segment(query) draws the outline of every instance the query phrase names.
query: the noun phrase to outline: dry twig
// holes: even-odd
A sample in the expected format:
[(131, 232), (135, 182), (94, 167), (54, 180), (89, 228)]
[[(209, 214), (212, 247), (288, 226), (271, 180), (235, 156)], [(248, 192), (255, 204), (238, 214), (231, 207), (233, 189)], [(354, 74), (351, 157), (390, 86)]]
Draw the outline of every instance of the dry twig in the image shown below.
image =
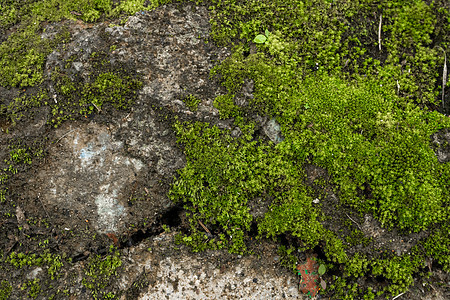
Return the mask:
[(101, 110), (101, 109), (93, 102), (91, 102), (95, 107), (98, 111), (100, 114)]
[(356, 224), (361, 231), (363, 231), (360, 225), (358, 224), (360, 223), (358, 223), (354, 220), (346, 213), (345, 213), (348, 218), (354, 223)]
[(444, 50), (444, 61), (443, 74), (442, 91), (442, 104), (444, 109), (445, 107), (444, 99), (445, 93), (445, 88), (447, 81), (447, 70), (446, 57), (446, 53)]
[(379, 50), (381, 51), (381, 37), (382, 21), (382, 13), (380, 16), (379, 26), (378, 35)]
[(406, 293), (404, 292), (398, 295), (391, 299), (394, 300), (403, 295), (404, 294)]
[(205, 225), (199, 220), (198, 221), (199, 223), (206, 232), (210, 235), (213, 235), (211, 233)]
[(55, 143), (56, 144), (63, 138), (70, 133), (78, 129), (79, 128), (74, 128), (76, 129), (71, 130), (60, 137)]

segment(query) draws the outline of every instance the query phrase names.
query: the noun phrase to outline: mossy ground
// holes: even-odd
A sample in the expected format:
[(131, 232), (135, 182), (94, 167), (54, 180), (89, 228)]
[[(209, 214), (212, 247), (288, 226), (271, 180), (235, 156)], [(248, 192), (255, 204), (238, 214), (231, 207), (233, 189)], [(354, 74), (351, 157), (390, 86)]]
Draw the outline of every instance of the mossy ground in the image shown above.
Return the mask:
[[(252, 237), (271, 238), (284, 243), (285, 264), (292, 267), (296, 262), (295, 250), (313, 250), (321, 253), (321, 259), (328, 267), (329, 288), (322, 292), (338, 299), (370, 299), (394, 296), (407, 290), (413, 283), (413, 276), (426, 276), (425, 260), (434, 260), (433, 269), (450, 270), (449, 234), (450, 164), (438, 162), (430, 143), (430, 135), (450, 127), (450, 102), (447, 90), (442, 94), (444, 60), (450, 43), (450, 16), (445, 1), (383, 1), (361, 0), (252, 1), (212, 0), (203, 2), (211, 11), (212, 39), (216, 44), (233, 46), (233, 54), (212, 71), (211, 76), (221, 81), (228, 92), (214, 100), (222, 118), (231, 118), (242, 131), (240, 138), (207, 123), (175, 121), (174, 128), (187, 157), (187, 165), (180, 173), (169, 195), (175, 201), (183, 203), (190, 221), (189, 231), (179, 237), (180, 241), (192, 246), (194, 251), (225, 248), (234, 253), (249, 253)], [(169, 1), (111, 0), (45, 1), (22, 0), (18, 1), (1, 1), (0, 85), (15, 95), (12, 101), (1, 100), (0, 127), (17, 131), (12, 125), (32, 116), (40, 108), (48, 108), (53, 116), (46, 121), (50, 129), (69, 119), (79, 119), (101, 110), (106, 105), (123, 110), (133, 105), (134, 92), (142, 86), (130, 69), (111, 67), (104, 51), (92, 56), (92, 63), (99, 65), (90, 82), (68, 76), (63, 69), (54, 69), (52, 78), (44, 78), (43, 68), (46, 56), (69, 39), (68, 31), (62, 29), (53, 39), (42, 39), (40, 35), (46, 22), (57, 22), (63, 19), (80, 19), (86, 22), (102, 21), (149, 9)], [(0, 175), (0, 199), (4, 220), (15, 219), (15, 206), (7, 189), (8, 181), (46, 153), (39, 145), (44, 136), (25, 141), (12, 139)], [(358, 226), (370, 214), (388, 230), (396, 230), (398, 238), (420, 232), (407, 253), (396, 254), (374, 246), (372, 239)], [(49, 265), (49, 283), (61, 265), (61, 257), (41, 250), (34, 254), (15, 253), (5, 246), (1, 267), (7, 271), (14, 267)], [(95, 296), (112, 297), (103, 287), (120, 264), (115, 255), (91, 260), (106, 270), (87, 267), (85, 283)], [(283, 140), (276, 144), (263, 136), (253, 118), (254, 114), (267, 115), (279, 122)], [(248, 79), (254, 82), (254, 96), (245, 107), (238, 106), (234, 98)], [(269, 211), (262, 217), (252, 217), (249, 206), (258, 198), (267, 200)], [(41, 294), (40, 282), (30, 281), (22, 286), (31, 299)], [(52, 80), (62, 101), (53, 104), (43, 80)], [(307, 169), (311, 167), (326, 170), (327, 175), (310, 183)], [(1, 284), (0, 298), (7, 299), (11, 292), (11, 285), (4, 279)], [(253, 39), (267, 30), (271, 32), (264, 43), (254, 44)], [(194, 111), (200, 100), (193, 96), (185, 100)], [(212, 237), (205, 234), (200, 224), (206, 225), (213, 233)], [(337, 196), (337, 203), (330, 200), (332, 194)]]
[[(370, 299), (376, 296), (394, 296), (405, 291), (413, 282), (413, 275), (422, 270), (424, 258), (431, 257), (445, 271), (449, 271), (448, 259), (450, 239), (446, 225), (449, 221), (449, 199), (450, 168), (448, 163), (439, 163), (430, 145), (431, 135), (450, 126), (449, 107), (442, 92), (444, 62), (449, 43), (449, 14), (443, 2), (405, 1), (244, 1), (211, 1), (213, 36), (218, 43), (234, 44), (233, 55), (212, 71), (212, 75), (219, 78), (229, 93), (214, 100), (222, 118), (232, 118), (244, 133), (238, 138), (232, 138), (230, 133), (204, 123), (176, 123), (175, 128), (188, 160), (172, 190), (172, 200), (184, 202), (191, 219), (191, 232), (181, 239), (195, 249), (227, 247), (232, 252), (245, 253), (251, 227), (256, 224), (259, 235), (274, 238), (289, 236), (291, 244), (303, 250), (321, 247), (326, 261), (333, 263), (332, 271), (344, 268), (344, 274), (335, 278), (326, 293), (338, 298)], [(408, 253), (378, 255), (375, 247), (368, 247), (363, 256), (351, 249), (360, 243), (354, 243), (349, 235), (342, 234), (343, 227), (354, 227), (360, 240), (371, 239), (357, 229), (358, 222), (348, 216), (347, 225), (328, 209), (312, 204), (317, 194), (305, 181), (307, 164), (326, 169), (329, 175), (328, 181), (319, 183), (323, 190), (332, 189), (339, 199), (336, 209), (346, 211), (361, 221), (365, 215), (371, 214), (388, 230), (398, 230), (399, 237), (416, 232), (427, 232), (427, 238), (418, 239)], [(256, 113), (268, 115), (280, 124), (283, 141), (276, 145), (257, 134), (252, 117)], [(238, 106), (235, 97), (246, 80), (254, 81), (254, 97), (246, 107)], [(263, 218), (252, 218), (249, 205), (255, 198), (269, 199), (270, 208)], [(218, 232), (215, 240), (208, 239), (199, 225), (199, 221)], [(256, 35), (266, 33), (267, 40), (254, 42)], [(380, 276), (386, 281), (384, 286), (370, 280)], [(324, 191), (319, 197), (324, 206), (329, 205)], [(363, 287), (356, 284), (366, 277)]]

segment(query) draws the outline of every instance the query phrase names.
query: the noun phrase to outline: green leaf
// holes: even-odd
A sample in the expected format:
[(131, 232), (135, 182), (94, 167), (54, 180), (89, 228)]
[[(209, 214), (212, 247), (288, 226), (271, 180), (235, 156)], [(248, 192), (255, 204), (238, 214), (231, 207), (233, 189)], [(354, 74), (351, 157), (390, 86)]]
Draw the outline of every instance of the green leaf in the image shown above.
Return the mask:
[(270, 33), (267, 28), (265, 31), (265, 36), (268, 38), (270, 34)]
[(254, 42), (260, 44), (264, 43), (267, 39), (266, 36), (259, 34), (261, 35), (257, 35), (254, 40)]
[(325, 265), (321, 264), (318, 269), (318, 273), (321, 275), (322, 275), (326, 272), (326, 268)]

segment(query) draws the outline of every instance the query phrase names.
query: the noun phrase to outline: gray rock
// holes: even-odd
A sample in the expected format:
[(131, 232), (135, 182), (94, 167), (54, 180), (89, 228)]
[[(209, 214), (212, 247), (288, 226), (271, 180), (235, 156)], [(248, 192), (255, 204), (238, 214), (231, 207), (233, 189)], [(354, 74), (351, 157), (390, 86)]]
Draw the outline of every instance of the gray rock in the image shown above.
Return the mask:
[(26, 276), (28, 280), (33, 280), (44, 270), (40, 267), (38, 267), (34, 269)]
[(280, 126), (275, 119), (271, 119), (263, 125), (263, 129), (265, 134), (269, 137), (270, 140), (276, 144), (281, 142), (285, 139), (284, 138), (281, 133), (281, 128)]

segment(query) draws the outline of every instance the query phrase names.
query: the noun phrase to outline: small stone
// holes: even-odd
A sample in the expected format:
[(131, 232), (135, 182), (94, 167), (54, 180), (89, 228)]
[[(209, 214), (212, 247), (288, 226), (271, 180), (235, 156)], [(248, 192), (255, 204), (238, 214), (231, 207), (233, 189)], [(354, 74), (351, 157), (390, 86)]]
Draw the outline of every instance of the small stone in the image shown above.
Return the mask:
[(263, 126), (264, 133), (268, 136), (270, 140), (276, 144), (282, 142), (284, 139), (281, 134), (281, 127), (274, 118), (270, 120)]
[(38, 267), (36, 268), (27, 275), (27, 279), (30, 280), (34, 280), (42, 270), (42, 268)]
[(79, 62), (73, 62), (73, 66), (76, 70), (78, 73), (83, 67), (83, 63)]
[(313, 200), (314, 205), (315, 204), (317, 204), (321, 201), (317, 198)]

